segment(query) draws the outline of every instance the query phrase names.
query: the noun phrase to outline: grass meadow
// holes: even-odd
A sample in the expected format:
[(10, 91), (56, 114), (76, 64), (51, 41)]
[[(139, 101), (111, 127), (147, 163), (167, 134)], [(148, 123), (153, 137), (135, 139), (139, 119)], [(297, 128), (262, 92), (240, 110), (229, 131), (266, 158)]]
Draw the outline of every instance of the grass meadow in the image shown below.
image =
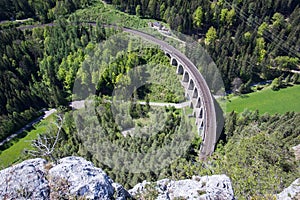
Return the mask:
[(300, 85), (294, 85), (294, 86), (282, 89), (278, 91), (274, 91), (269, 88), (266, 88), (260, 91), (236, 97), (229, 98), (226, 103), (226, 112), (235, 111), (239, 113), (247, 109), (250, 110), (259, 110), (260, 114), (268, 113), (273, 114), (280, 113), (282, 114), (291, 111), (300, 112)]
[(47, 129), (47, 128), (55, 118), (55, 114), (52, 114), (52, 115), (38, 123), (34, 125), (32, 129), (27, 131), (26, 131), (25, 135), (27, 136), (20, 138), (16, 138), (11, 141), (11, 146), (0, 153), (0, 167), (3, 168), (7, 167), (11, 165), (20, 161), (23, 155), (24, 157), (23, 153), (25, 149), (32, 149), (31, 145), (31, 141), (37, 138), (39, 134), (45, 133)]

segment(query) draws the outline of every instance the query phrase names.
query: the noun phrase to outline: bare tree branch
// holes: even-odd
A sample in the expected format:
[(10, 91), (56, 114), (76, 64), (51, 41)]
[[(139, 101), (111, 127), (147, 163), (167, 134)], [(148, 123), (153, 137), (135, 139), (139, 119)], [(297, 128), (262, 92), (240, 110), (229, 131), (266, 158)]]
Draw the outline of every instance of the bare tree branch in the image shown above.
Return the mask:
[[(53, 153), (58, 142), (59, 141), (60, 133), (62, 129), (63, 123), (63, 119), (61, 115), (57, 115), (58, 122), (57, 123), (53, 123), (57, 128), (56, 136), (54, 137), (48, 136), (47, 134), (39, 135), (37, 139), (32, 141), (32, 146), (37, 150), (28, 150), (27, 153), (31, 155), (36, 157), (41, 156), (49, 156), (55, 163), (55, 160), (53, 156)], [(54, 138), (54, 142), (50, 142), (53, 140)]]

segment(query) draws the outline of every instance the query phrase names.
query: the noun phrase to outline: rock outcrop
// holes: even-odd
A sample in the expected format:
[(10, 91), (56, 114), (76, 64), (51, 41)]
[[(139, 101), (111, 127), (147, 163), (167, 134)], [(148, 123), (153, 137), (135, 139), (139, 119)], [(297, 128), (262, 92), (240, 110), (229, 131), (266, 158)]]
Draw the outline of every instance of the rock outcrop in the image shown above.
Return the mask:
[(0, 171), (0, 199), (58, 199), (62, 197), (69, 199), (69, 198), (82, 196), (88, 199), (99, 199), (108, 200), (113, 199), (124, 200), (130, 197), (129, 193), (120, 185), (112, 181), (106, 174), (106, 173), (99, 168), (94, 167), (92, 163), (85, 160), (79, 157), (67, 157), (58, 161), (57, 165), (53, 166), (42, 159), (36, 159), (28, 160), (4, 170)]
[(299, 178), (295, 180), (290, 186), (285, 189), (280, 193), (277, 195), (277, 199), (281, 200), (282, 199), (287, 200), (300, 199), (300, 178)]
[(185, 199), (225, 199), (227, 200), (234, 199), (233, 191), (230, 180), (226, 175), (217, 175), (200, 177), (196, 176), (190, 179), (176, 181), (165, 179), (153, 183), (145, 182), (138, 184), (132, 189), (128, 191), (124, 189), (122, 185), (115, 183), (108, 177), (104, 171), (96, 167), (91, 163), (80, 157), (68, 157), (60, 159), (56, 165), (51, 164), (40, 158), (28, 160), (21, 163), (0, 171), (0, 199), (36, 199), (40, 200), (57, 199), (77, 199), (82, 196), (85, 199), (98, 199), (102, 200), (115, 199), (120, 200), (133, 199), (156, 199), (163, 200), (184, 198)]
[(27, 160), (19, 164), (9, 168), (5, 169), (0, 172), (0, 199), (48, 199), (50, 192), (50, 188), (46, 176), (45, 167), (46, 161), (42, 159), (36, 158), (38, 159)]
[(183, 199), (213, 200), (218, 199), (230, 200), (235, 199), (230, 179), (225, 175), (215, 175), (211, 176), (204, 176), (202, 177), (198, 176), (194, 176), (193, 179), (189, 179), (176, 181), (165, 179), (158, 181), (154, 183), (150, 183), (145, 181), (135, 186), (133, 189), (129, 190), (129, 193), (136, 198), (151, 199), (155, 198), (160, 200)]
[(299, 145), (292, 147), (293, 151), (294, 151), (295, 157), (296, 160), (300, 160), (300, 143)]

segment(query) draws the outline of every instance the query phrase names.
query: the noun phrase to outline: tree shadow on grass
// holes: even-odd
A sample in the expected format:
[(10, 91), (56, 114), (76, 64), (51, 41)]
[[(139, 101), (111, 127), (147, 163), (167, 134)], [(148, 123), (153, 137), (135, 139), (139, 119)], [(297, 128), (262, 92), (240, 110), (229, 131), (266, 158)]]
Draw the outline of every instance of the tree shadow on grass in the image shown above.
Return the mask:
[(245, 94), (241, 94), (243, 95), (239, 95), (241, 96), (239, 97), (244, 99), (245, 98), (249, 98), (249, 95)]

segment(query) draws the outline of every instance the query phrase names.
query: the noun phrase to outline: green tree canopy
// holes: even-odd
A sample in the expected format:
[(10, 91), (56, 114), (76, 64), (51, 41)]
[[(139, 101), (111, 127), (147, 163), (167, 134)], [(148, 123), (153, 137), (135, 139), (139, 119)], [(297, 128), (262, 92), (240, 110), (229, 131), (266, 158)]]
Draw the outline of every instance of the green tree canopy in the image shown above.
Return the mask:
[(214, 27), (210, 27), (207, 32), (206, 35), (205, 42), (206, 44), (210, 44), (210, 43), (215, 41), (217, 38), (217, 33), (215, 28)]
[(203, 11), (201, 6), (199, 6), (195, 11), (193, 15), (193, 24), (198, 28), (202, 27), (201, 26), (201, 25), (203, 18)]

